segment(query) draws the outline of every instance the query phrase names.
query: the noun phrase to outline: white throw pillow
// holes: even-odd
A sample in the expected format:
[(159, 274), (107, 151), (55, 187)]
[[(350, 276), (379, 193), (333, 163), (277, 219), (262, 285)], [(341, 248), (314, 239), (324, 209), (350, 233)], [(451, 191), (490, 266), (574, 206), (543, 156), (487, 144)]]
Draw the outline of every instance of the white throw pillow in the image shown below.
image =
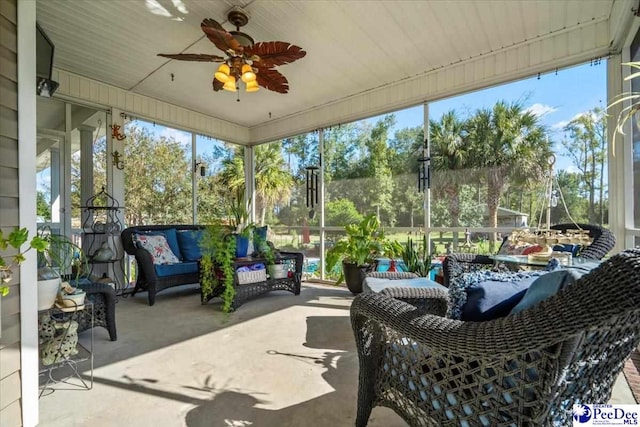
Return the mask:
[(161, 235), (142, 235), (140, 234), (135, 237), (137, 245), (150, 253), (154, 264), (156, 265), (165, 264), (175, 264), (180, 262), (180, 261), (170, 248), (165, 236)]

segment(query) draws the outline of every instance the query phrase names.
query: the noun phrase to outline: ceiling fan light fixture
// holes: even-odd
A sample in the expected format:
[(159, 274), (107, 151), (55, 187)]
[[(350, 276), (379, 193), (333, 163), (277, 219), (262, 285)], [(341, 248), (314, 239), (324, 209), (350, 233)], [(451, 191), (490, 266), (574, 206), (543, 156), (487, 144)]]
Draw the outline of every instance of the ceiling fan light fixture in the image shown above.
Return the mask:
[(225, 83), (223, 87), (223, 89), (231, 92), (235, 92), (237, 91), (236, 86), (236, 81), (235, 77), (231, 75), (232, 76), (228, 76), (228, 80)]
[(252, 67), (248, 64), (244, 64), (241, 69), (242, 73), (241, 80), (246, 83), (252, 82), (256, 80), (256, 75), (253, 71)]
[(223, 83), (225, 83), (229, 80), (230, 76), (230, 68), (226, 63), (222, 63), (218, 68), (218, 69), (214, 75), (214, 77), (218, 80)]
[(247, 82), (246, 85), (246, 92), (255, 92), (259, 90), (259, 86), (257, 82), (258, 81), (252, 80), (254, 81)]

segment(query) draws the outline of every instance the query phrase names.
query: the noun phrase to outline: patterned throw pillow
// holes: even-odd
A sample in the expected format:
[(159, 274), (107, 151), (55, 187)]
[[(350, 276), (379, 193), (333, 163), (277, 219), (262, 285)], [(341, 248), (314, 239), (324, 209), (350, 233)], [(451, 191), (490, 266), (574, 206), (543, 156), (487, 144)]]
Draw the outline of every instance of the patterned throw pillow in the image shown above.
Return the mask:
[(180, 262), (169, 246), (166, 237), (163, 235), (151, 235), (137, 234), (135, 238), (137, 246), (146, 250), (150, 253), (154, 264), (156, 265), (165, 264), (175, 264)]

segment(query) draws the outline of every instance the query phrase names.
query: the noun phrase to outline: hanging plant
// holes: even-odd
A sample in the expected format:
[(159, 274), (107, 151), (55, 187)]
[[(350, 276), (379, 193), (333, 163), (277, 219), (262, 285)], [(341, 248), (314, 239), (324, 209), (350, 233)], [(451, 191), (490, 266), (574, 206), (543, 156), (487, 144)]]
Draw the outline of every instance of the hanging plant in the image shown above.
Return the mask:
[(225, 225), (218, 223), (207, 226), (199, 243), (202, 251), (200, 284), (202, 289), (202, 302), (205, 303), (213, 294), (216, 289), (222, 288), (221, 297), (223, 301), (223, 310), (226, 314), (232, 311), (232, 305), (236, 293), (234, 279), (235, 273), (233, 266), (235, 260), (236, 240)]

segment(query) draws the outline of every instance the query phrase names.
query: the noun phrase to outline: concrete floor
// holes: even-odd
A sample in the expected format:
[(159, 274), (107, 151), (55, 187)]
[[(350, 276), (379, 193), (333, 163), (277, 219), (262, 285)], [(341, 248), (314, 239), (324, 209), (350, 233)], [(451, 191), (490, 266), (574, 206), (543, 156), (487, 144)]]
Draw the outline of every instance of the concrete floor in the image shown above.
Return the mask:
[[(50, 427), (134, 425), (160, 427), (329, 426), (334, 427), (353, 426), (355, 421), (358, 363), (349, 318), (350, 292), (343, 288), (303, 283), (302, 295), (296, 296), (286, 292), (273, 292), (246, 303), (228, 317), (221, 313), (221, 303), (216, 299), (206, 306), (200, 305), (197, 287), (179, 287), (160, 293), (153, 308), (147, 305), (145, 293), (129, 298), (120, 299), (117, 306), (118, 342), (110, 342), (104, 328), (94, 328), (94, 386), (92, 390), (58, 390), (40, 399), (40, 426)], [(376, 407), (368, 425), (372, 427), (408, 426), (392, 410)], [(622, 377), (615, 387), (612, 403), (636, 403)], [(80, 341), (86, 344), (91, 334), (84, 332)]]

